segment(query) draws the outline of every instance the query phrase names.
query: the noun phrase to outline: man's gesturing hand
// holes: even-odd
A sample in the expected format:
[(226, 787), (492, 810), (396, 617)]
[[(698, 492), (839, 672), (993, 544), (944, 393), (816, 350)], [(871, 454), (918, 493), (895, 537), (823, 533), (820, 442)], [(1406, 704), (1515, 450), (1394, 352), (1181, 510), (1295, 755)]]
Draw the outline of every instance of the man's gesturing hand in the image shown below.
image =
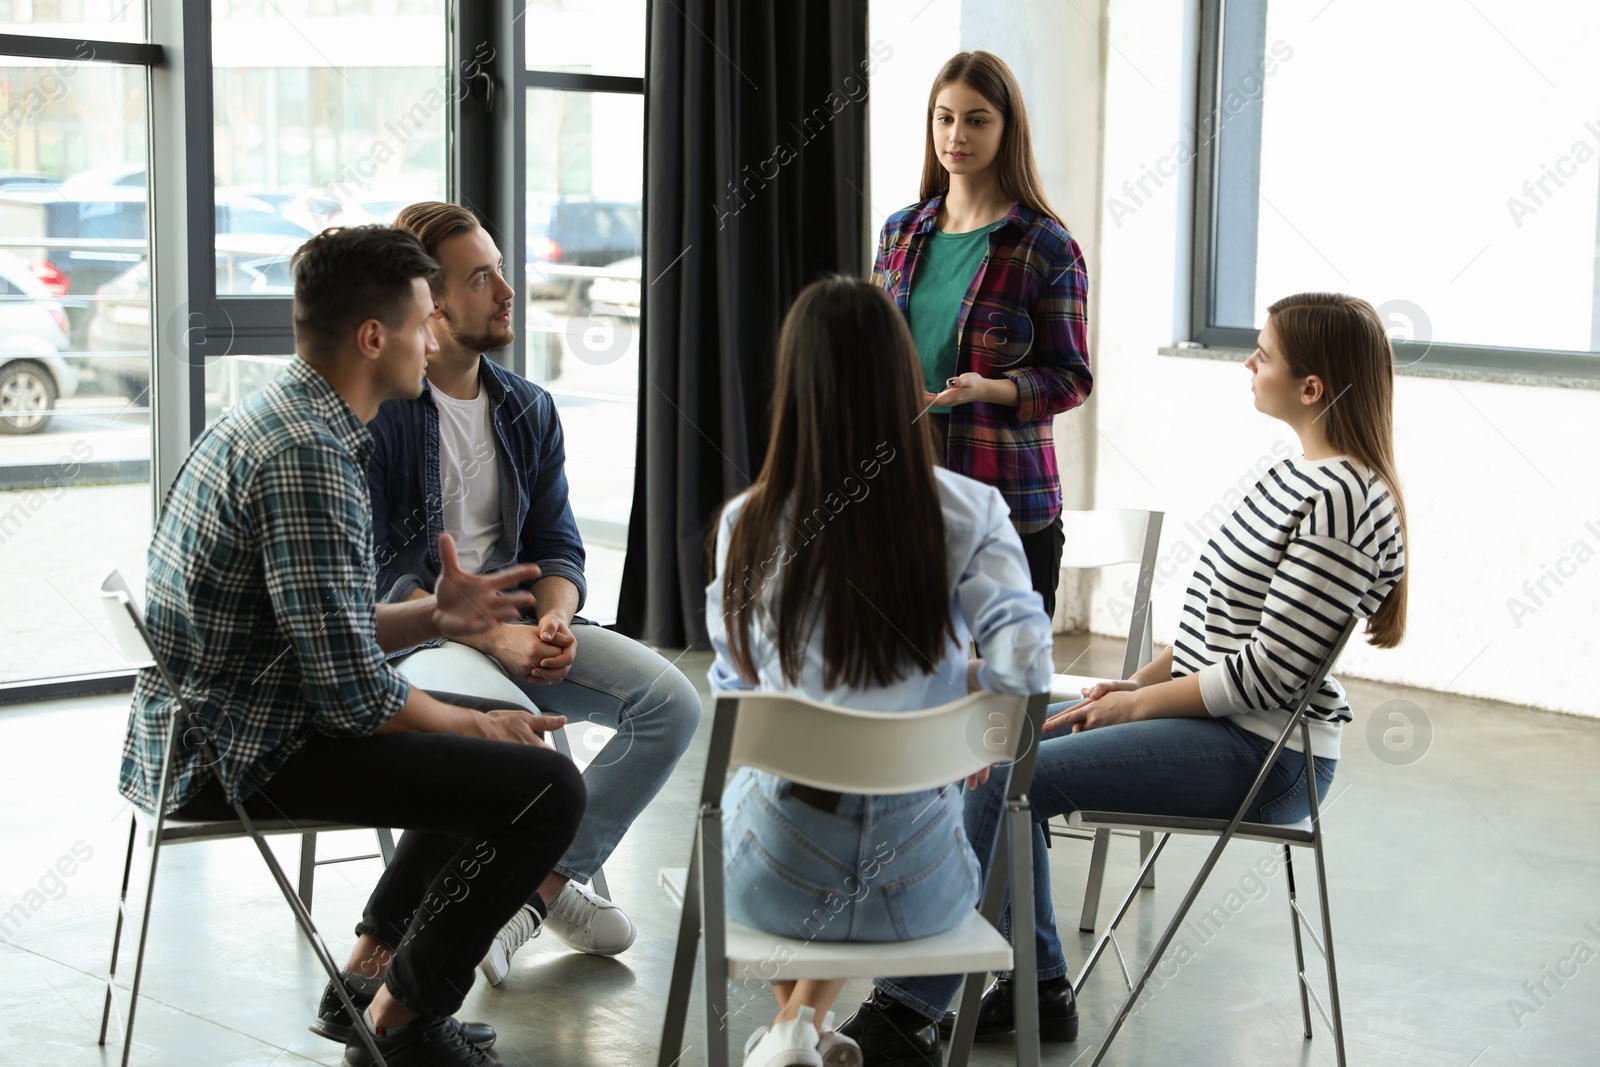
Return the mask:
[(522, 710), (495, 710), (477, 716), (482, 738), (543, 747), (552, 747), (541, 738), (540, 733), (564, 727), (567, 717), (556, 715), (535, 715)]
[(439, 537), (441, 569), (435, 592), (436, 598), (433, 621), (440, 635), (451, 639), (487, 631), (499, 622), (509, 622), (518, 618), (520, 609), (534, 604), (533, 594), (514, 587), (537, 578), (541, 572), (535, 564), (524, 564), (485, 575), (468, 574), (460, 568), (453, 538), (447, 532)]

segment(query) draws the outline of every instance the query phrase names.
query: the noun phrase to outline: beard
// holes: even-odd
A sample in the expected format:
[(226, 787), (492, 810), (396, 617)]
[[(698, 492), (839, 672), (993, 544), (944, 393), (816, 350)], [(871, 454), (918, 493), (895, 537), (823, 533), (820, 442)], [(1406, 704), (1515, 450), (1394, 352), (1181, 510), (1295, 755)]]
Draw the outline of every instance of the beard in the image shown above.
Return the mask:
[(491, 321), (470, 326), (446, 310), (441, 308), (442, 317), (451, 339), (457, 346), (476, 352), (486, 352), (504, 348), (512, 344), (516, 337), (514, 330), (510, 324), (501, 325)]

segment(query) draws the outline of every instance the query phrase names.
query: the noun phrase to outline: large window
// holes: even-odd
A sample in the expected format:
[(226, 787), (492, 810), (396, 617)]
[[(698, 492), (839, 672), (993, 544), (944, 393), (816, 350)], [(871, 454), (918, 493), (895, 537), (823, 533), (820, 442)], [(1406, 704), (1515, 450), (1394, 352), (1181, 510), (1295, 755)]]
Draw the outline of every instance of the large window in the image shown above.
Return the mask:
[(570, 499), (586, 548), (589, 597), (583, 614), (600, 622), (615, 619), (633, 488), (638, 399), (640, 318), (643, 293), (644, 0), (534, 0), (526, 7), (525, 144), (526, 323), (528, 376), (551, 391), (563, 423)]
[(146, 68), (160, 54), (143, 43), (144, 7), (137, 2), (19, 0), (0, 6), (0, 29), (12, 35), (12, 55), (0, 56), (0, 556), (7, 572), (0, 586), (0, 685), (127, 670), (127, 663), (88, 621), (99, 613), (95, 591), (109, 564), (123, 567), (137, 584), (151, 530), (151, 341)]
[(455, 85), (446, 77), (444, 0), (414, 0), (408, 3), (331, 3), (324, 0), (275, 0), (271, 3), (214, 0), (212, 30), (216, 282), (218, 295), (286, 295), (292, 291), (287, 258), (312, 234), (328, 226), (390, 221), (409, 202), (444, 198), (448, 158), (447, 123)]
[[(101, 673), (126, 680), (129, 667), (97, 630), (96, 584), (111, 563), (141, 586), (156, 497), (151, 468), (165, 485), (194, 438), (228, 408), (272, 380), (292, 356), (290, 254), (325, 226), (389, 221), (410, 201), (453, 198), (476, 209), (502, 246), (525, 292), (517, 346), (491, 356), (551, 389), (565, 425), (570, 498), (589, 554), (590, 618), (614, 618), (631, 503), (643, 292), (643, 148), (646, 0), (536, 0), (507, 7), (445, 0), (184, 0), (0, 0), (0, 27), (10, 54), (0, 55), (0, 543), (9, 571), (0, 598), (0, 685), (23, 683), (7, 700), (64, 691), (53, 679)], [(186, 124), (161, 119), (182, 100)], [(148, 44), (150, 25), (177, 49)], [(152, 80), (152, 66), (180, 76)]]
[(1373, 301), (1390, 324), (1400, 365), (1475, 367), (1522, 373), (1600, 376), (1600, 292), (1596, 272), (1600, 147), (1593, 102), (1600, 97), (1600, 8), (1583, 0), (1532, 4), (1487, 0), (1446, 13), (1434, 6), (1351, 0), (1324, 5), (1245, 0), (1208, 0), (1205, 6), (1202, 96), (1194, 138), (1177, 149), (1176, 164), (1198, 153), (1195, 336), (1207, 344), (1249, 347), (1271, 301), (1305, 289), (1347, 291)]

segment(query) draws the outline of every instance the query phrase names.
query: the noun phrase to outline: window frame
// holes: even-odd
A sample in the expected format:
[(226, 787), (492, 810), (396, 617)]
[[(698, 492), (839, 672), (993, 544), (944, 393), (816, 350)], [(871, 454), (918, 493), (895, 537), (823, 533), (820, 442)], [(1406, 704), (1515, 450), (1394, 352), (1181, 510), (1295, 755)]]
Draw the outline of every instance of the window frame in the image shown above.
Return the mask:
[[(218, 294), (215, 275), (215, 83), (212, 0), (186, 0), (183, 6), (183, 44), (185, 71), (185, 93), (187, 217), (188, 307), (189, 424), (191, 440), (197, 439), (206, 427), (206, 360), (234, 356), (293, 355), (292, 297)], [(446, 169), (446, 198), (454, 198), (465, 144), (478, 144), (486, 155), (489, 147), (466, 137), (451, 136), (460, 129), (460, 112), (483, 106), (484, 90), (477, 89), (466, 99), (454, 99), (446, 114), (446, 142), (453, 145)], [(465, 5), (447, 2), (444, 17), (447, 40), (447, 70), (456, 70), (460, 25), (478, 5)], [(505, 0), (481, 7), (500, 7)]]
[[(526, 155), (527, 147), (527, 94), (534, 89), (574, 92), (629, 94), (645, 97), (646, 76), (599, 75), (528, 68), (526, 60), (526, 26), (513, 25), (514, 90), (514, 128), (510, 131), (512, 180), (516, 200), (510, 206), (514, 216), (512, 236), (514, 247), (525, 252), (527, 245)], [(525, 321), (528, 300), (517, 300), (515, 323), (518, 335), (512, 371), (526, 377), (528, 369)], [(511, 283), (518, 293), (527, 292), (526, 255), (520, 252), (513, 257)], [(646, 21), (646, 65), (648, 69), (649, 27), (654, 0), (646, 0), (644, 17)], [(645, 312), (642, 290), (638, 327), (642, 361)], [(641, 256), (649, 232), (641, 210)], [(516, 6), (524, 6), (512, 21), (517, 22), (526, 15), (526, 0), (517, 0)], [(643, 153), (644, 167), (641, 176), (641, 190), (648, 172), (648, 153)]]
[[(1219, 136), (1199, 138), (1194, 163), (1194, 190), (1188, 342), (1210, 349), (1253, 351), (1257, 330), (1216, 324), (1216, 288), (1219, 277), (1249, 278), (1252, 293), (1255, 276), (1254, 222), (1258, 199), (1242, 196), (1235, 173), (1218, 176), (1227, 167), (1241, 166), (1259, 175), (1260, 107), (1246, 108), (1228, 119), (1230, 136), (1254, 133), (1254, 153), (1229, 152)], [(1409, 340), (1394, 341), (1396, 370), (1401, 373), (1468, 378), (1485, 378), (1517, 384), (1553, 384), (1562, 381), (1600, 387), (1600, 351), (1591, 355), (1572, 351)], [(1230, 21), (1226, 0), (1200, 0), (1194, 129), (1219, 130), (1221, 104), (1227, 72), (1225, 29)], [(1252, 205), (1233, 208), (1250, 212), (1249, 262), (1226, 236), (1219, 239), (1219, 214), (1226, 218), (1229, 209), (1218, 205), (1230, 199)], [(1236, 23), (1235, 38), (1249, 33), (1263, 40), (1263, 52), (1248, 54), (1256, 62), (1263, 60), (1266, 0), (1236, 1), (1235, 14), (1243, 10), (1245, 21)], [(1169, 354), (1200, 354), (1180, 345)]]
[[(0, 55), (14, 58), (92, 63), (145, 69), (148, 132), (153, 133), (156, 94), (153, 88), (153, 75), (170, 65), (165, 48), (161, 44), (8, 33), (0, 33)], [(100, 693), (129, 691), (133, 686), (135, 672), (129, 668), (0, 684), (0, 707)], [(152, 444), (151, 476), (154, 488), (159, 465), (160, 433), (168, 418), (155, 402), (152, 392), (151, 414)], [(154, 152), (148, 152), (147, 157), (146, 219), (153, 218), (157, 181), (157, 161)], [(145, 237), (152, 268), (155, 262), (154, 229), (147, 220)], [(154, 384), (156, 352), (152, 329), (151, 361)], [(146, 8), (146, 35), (148, 39), (151, 13)]]

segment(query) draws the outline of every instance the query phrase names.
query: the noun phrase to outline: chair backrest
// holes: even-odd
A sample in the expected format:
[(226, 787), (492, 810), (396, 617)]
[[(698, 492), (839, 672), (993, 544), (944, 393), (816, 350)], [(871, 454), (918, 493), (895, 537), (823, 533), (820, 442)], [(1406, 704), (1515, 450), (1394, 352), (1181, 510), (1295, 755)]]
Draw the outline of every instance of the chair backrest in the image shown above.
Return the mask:
[(1164, 513), (1130, 509), (1101, 509), (1089, 511), (1062, 511), (1064, 541), (1062, 568), (1093, 569), (1131, 562), (1139, 563), (1122, 676), (1126, 679), (1153, 657), (1153, 634), (1150, 599)]
[(725, 767), (751, 766), (812, 787), (844, 793), (879, 795), (903, 794), (945, 785), (996, 763), (1013, 761), (1032, 736), (1029, 720), (1030, 700), (1038, 700), (1041, 716), (1045, 699), (980, 691), (938, 708), (900, 712), (850, 709), (779, 693), (731, 692), (718, 694), (715, 728), (730, 732)]
[(142, 609), (118, 569), (112, 569), (106, 576), (100, 588), (101, 600), (117, 649), (132, 667), (141, 668), (155, 665), (154, 653), (143, 624)]
[(1090, 569), (1143, 560), (1149, 539), (1151, 521), (1154, 520), (1157, 538), (1163, 513), (1129, 509), (1100, 509), (1087, 511), (1065, 511), (1061, 513), (1064, 537), (1062, 568)]
[[(113, 569), (105, 577), (100, 588), (101, 601), (118, 648), (131, 665), (142, 668), (153, 667), (159, 674), (168, 690), (175, 695), (178, 705), (168, 729), (155, 801), (155, 839), (160, 840), (166, 818), (165, 811), (180, 739), (187, 736), (187, 724), (198, 723), (150, 637), (141, 607), (119, 570)], [(214, 747), (204, 730), (198, 730), (198, 746), (207, 764), (220, 779), (219, 761)]]

